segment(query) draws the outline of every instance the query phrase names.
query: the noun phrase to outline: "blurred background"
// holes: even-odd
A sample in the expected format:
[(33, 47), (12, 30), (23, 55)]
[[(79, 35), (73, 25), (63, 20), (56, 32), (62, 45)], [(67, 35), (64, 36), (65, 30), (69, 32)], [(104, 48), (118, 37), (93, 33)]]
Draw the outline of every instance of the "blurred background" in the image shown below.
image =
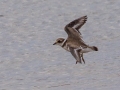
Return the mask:
[[(64, 89), (71, 90), (119, 90), (120, 88), (120, 28), (120, 0), (1, 0), (0, 3), (0, 90), (15, 90), (13, 89), (20, 90), (66, 90)], [(97, 52), (91, 52), (83, 55), (86, 62), (86, 64), (75, 64), (75, 60), (71, 54), (58, 46), (53, 46), (53, 44), (57, 38), (62, 37), (67, 38), (67, 34), (64, 30), (64, 26), (73, 20), (80, 17), (86, 15), (89, 17), (86, 23), (80, 30), (82, 34), (84, 40), (87, 44), (97, 46), (100, 50)]]

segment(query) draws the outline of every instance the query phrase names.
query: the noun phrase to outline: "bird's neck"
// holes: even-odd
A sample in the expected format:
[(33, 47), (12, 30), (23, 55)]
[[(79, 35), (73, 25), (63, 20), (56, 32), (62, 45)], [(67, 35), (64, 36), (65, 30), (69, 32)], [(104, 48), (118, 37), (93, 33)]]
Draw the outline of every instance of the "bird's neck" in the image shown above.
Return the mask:
[(69, 51), (67, 44), (67, 40), (65, 39), (62, 44), (61, 47), (68, 51)]
[(62, 44), (61, 47), (64, 47), (66, 44), (67, 40), (65, 39)]

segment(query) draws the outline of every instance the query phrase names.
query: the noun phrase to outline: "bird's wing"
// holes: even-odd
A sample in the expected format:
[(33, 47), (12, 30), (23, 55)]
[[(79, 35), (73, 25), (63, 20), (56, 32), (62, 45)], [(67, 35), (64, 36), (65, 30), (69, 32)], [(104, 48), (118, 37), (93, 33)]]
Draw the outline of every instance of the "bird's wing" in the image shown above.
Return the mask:
[(74, 28), (76, 31), (80, 33), (81, 36), (81, 34), (79, 30), (86, 22), (87, 20), (87, 16), (83, 16), (81, 17), (77, 19), (76, 19), (65, 26), (65, 29), (68, 27)]
[[(77, 42), (81, 43), (82, 48), (84, 45), (86, 47), (87, 46), (83, 40), (82, 41), (82, 37), (78, 31), (79, 30), (77, 30), (73, 27), (77, 24), (79, 25), (75, 27), (77, 28), (77, 29), (82, 26), (85, 22), (86, 21), (85, 18), (87, 16), (84, 16), (80, 18), (73, 21), (66, 25), (64, 29), (68, 35), (68, 40), (72, 39), (73, 40), (76, 42)], [(84, 19), (83, 20), (83, 18), (84, 18)]]
[(74, 42), (79, 42), (82, 48), (83, 47), (87, 47), (87, 46), (83, 40), (82, 39), (82, 38), (78, 32), (74, 29), (70, 27), (68, 27), (64, 30), (67, 32), (68, 36), (67, 40), (69, 41), (70, 40), (74, 40)]

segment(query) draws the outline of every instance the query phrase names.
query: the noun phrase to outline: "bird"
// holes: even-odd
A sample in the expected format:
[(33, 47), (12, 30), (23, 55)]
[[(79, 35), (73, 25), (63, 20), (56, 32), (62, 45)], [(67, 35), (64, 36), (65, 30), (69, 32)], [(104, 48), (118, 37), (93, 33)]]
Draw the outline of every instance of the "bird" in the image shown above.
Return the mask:
[(61, 38), (56, 39), (55, 43), (52, 45), (58, 45), (62, 47), (64, 49), (71, 53), (76, 60), (76, 65), (78, 62), (82, 64), (82, 60), (83, 61), (85, 65), (85, 61), (83, 57), (83, 53), (85, 53), (93, 51), (98, 51), (98, 48), (95, 46), (90, 46), (88, 45), (83, 41), (81, 32), (78, 30), (86, 23), (87, 19), (87, 15), (86, 15), (84, 16), (83, 16), (74, 20), (65, 26), (64, 29), (65, 31), (68, 35), (67, 39)]

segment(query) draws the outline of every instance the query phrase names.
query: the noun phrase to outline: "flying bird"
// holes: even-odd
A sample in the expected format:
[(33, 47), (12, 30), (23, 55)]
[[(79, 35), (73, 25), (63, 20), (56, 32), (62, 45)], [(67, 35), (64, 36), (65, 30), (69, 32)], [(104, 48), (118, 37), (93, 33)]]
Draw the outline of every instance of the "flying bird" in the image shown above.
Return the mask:
[(87, 16), (83, 16), (79, 18), (78, 18), (66, 25), (64, 29), (65, 31), (68, 35), (67, 39), (62, 38), (58, 38), (53, 45), (58, 45), (60, 46), (71, 53), (76, 60), (76, 65), (79, 61), (79, 63), (82, 63), (82, 60), (85, 64), (85, 61), (83, 57), (83, 53), (85, 53), (93, 51), (98, 51), (98, 48), (95, 46), (90, 46), (85, 43), (82, 39), (82, 36), (79, 30), (86, 22), (87, 20)]

